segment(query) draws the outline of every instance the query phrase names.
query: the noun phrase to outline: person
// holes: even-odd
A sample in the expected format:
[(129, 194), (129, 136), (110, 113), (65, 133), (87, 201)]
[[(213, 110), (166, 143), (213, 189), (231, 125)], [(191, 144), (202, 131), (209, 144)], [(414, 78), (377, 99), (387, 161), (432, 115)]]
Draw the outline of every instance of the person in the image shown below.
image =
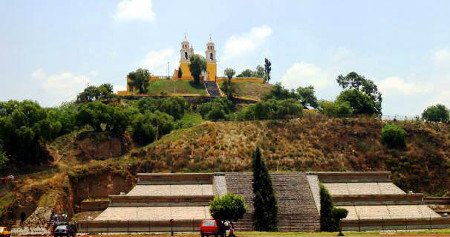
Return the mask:
[(230, 222), (229, 229), (229, 237), (235, 237), (234, 231), (234, 227), (232, 222)]

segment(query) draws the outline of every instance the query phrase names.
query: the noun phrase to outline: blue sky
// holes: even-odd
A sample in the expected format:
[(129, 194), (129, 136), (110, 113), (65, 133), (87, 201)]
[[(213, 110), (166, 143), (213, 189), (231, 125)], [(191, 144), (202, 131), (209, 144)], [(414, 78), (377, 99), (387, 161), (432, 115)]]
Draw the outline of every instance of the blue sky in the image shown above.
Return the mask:
[(264, 0), (254, 1), (174, 1), (152, 0), (99, 1), (79, 0), (75, 1), (23, 0), (14, 1), (0, 0), (0, 100), (19, 99), (33, 99), (45, 106), (54, 106), (73, 99), (85, 86), (106, 83), (114, 84), (116, 90), (124, 88), (127, 73), (139, 67), (146, 67), (154, 74), (167, 75), (167, 61), (171, 71), (178, 66), (180, 43), (186, 33), (196, 52), (203, 55), (210, 33), (216, 45), (219, 73), (229, 66), (239, 71), (248, 67), (253, 68), (263, 63), (265, 56), (272, 61), (273, 82), (281, 82), (285, 87), (292, 88), (309, 85), (315, 86), (319, 99), (334, 99), (340, 90), (335, 80), (338, 75), (355, 71), (376, 82), (383, 94), (383, 113), (387, 115), (419, 115), (428, 105), (440, 103), (450, 106), (450, 1), (369, 1), (348, 0), (336, 1), (299, 0), (285, 1)]

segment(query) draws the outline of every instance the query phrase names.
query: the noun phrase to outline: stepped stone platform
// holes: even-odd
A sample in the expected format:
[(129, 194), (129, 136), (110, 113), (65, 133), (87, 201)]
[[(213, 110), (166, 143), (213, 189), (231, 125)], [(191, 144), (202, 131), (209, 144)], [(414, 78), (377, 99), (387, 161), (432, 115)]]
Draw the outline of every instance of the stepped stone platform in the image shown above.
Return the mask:
[[(280, 231), (316, 231), (320, 229), (320, 193), (319, 182), (323, 184), (330, 192), (337, 206), (348, 210), (349, 214), (342, 222), (343, 230), (369, 230), (417, 228), (450, 228), (450, 218), (442, 218), (427, 206), (422, 194), (410, 194), (403, 191), (390, 181), (390, 172), (312, 172), (308, 173), (294, 172), (270, 173), (276, 196), (278, 208), (278, 227)], [(137, 174), (138, 183), (128, 194), (120, 195), (111, 195), (108, 208), (93, 220), (78, 222), (79, 233), (147, 232), (198, 232), (200, 220), (211, 218), (209, 211), (209, 202), (216, 196), (220, 196), (229, 192), (245, 196), (247, 212), (242, 219), (234, 224), (237, 231), (253, 230), (253, 204), (252, 173), (230, 172), (228, 173), (187, 173), (165, 174)]]
[(408, 220), (410, 229), (435, 228), (450, 227), (450, 219), (443, 219), (434, 211), (425, 204), (423, 194), (414, 194), (406, 193), (390, 181), (390, 172), (317, 172), (316, 174), (323, 185), (328, 189), (337, 207), (344, 208), (349, 211), (348, 215), (342, 222), (342, 226), (344, 230), (359, 230), (402, 229), (408, 228)]

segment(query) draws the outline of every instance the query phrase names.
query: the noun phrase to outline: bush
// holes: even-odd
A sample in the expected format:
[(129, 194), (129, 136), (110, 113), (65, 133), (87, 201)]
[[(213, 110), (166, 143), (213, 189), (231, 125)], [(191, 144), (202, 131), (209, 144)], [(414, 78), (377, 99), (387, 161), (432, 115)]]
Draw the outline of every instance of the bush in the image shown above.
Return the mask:
[(139, 100), (138, 105), (139, 110), (141, 113), (150, 112), (154, 113), (154, 112), (158, 111), (166, 113), (172, 116), (176, 120), (181, 119), (184, 115), (185, 111), (188, 107), (187, 103), (184, 98), (178, 97), (168, 97), (170, 98), (160, 99), (146, 98)]
[(449, 120), (449, 111), (445, 106), (441, 104), (437, 104), (429, 107), (423, 111), (422, 116), (423, 119), (428, 121), (437, 122), (448, 122)]
[(232, 106), (232, 102), (226, 99), (217, 98), (215, 99), (210, 101), (202, 104), (198, 106), (198, 111), (201, 115), (203, 119), (213, 120), (211, 121), (225, 120), (227, 115), (230, 113), (230, 109)]
[(98, 101), (95, 101), (82, 105), (77, 116), (77, 120), (79, 125), (89, 125), (97, 132), (106, 131), (110, 131), (117, 135), (122, 135), (126, 129), (129, 122), (129, 116), (123, 108), (111, 106)]
[(133, 121), (132, 125), (133, 139), (135, 142), (141, 145), (145, 145), (150, 143), (157, 139), (158, 139), (162, 136), (171, 132), (174, 126), (173, 117), (165, 113), (158, 111), (154, 112), (156, 113), (146, 112), (147, 113), (137, 115)]
[(217, 220), (224, 221), (236, 221), (242, 218), (246, 211), (245, 201), (243, 197), (232, 193), (229, 193), (223, 196), (216, 196), (209, 204), (210, 208), (210, 212), (212, 217)]
[(405, 138), (407, 133), (404, 129), (394, 124), (387, 124), (382, 128), (381, 135), (382, 143), (389, 147), (390, 148), (405, 148), (406, 146)]
[(303, 106), (296, 100), (292, 99), (280, 100), (270, 99), (266, 101), (262, 101), (252, 105), (247, 106), (240, 111), (236, 113), (235, 118), (237, 120), (253, 120), (276, 119), (285, 119), (292, 118), (301, 117), (303, 110)]
[(331, 232), (337, 230), (337, 226), (335, 220), (333, 216), (333, 208), (334, 208), (331, 196), (326, 188), (322, 185), (320, 185), (320, 208), (321, 206), (320, 213), (320, 230), (323, 231), (327, 231)]
[(320, 101), (319, 103), (321, 108), (322, 113), (329, 116), (338, 117), (347, 117), (353, 114), (353, 110), (350, 105), (347, 101), (341, 102), (324, 101)]

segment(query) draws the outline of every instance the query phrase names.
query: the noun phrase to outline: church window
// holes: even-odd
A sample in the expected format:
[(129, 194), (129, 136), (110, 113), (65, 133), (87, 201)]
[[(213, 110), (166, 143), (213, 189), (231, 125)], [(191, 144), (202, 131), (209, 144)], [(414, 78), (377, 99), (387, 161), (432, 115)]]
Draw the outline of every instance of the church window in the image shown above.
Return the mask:
[(186, 61), (188, 58), (188, 54), (189, 53), (185, 52), (185, 57)]

